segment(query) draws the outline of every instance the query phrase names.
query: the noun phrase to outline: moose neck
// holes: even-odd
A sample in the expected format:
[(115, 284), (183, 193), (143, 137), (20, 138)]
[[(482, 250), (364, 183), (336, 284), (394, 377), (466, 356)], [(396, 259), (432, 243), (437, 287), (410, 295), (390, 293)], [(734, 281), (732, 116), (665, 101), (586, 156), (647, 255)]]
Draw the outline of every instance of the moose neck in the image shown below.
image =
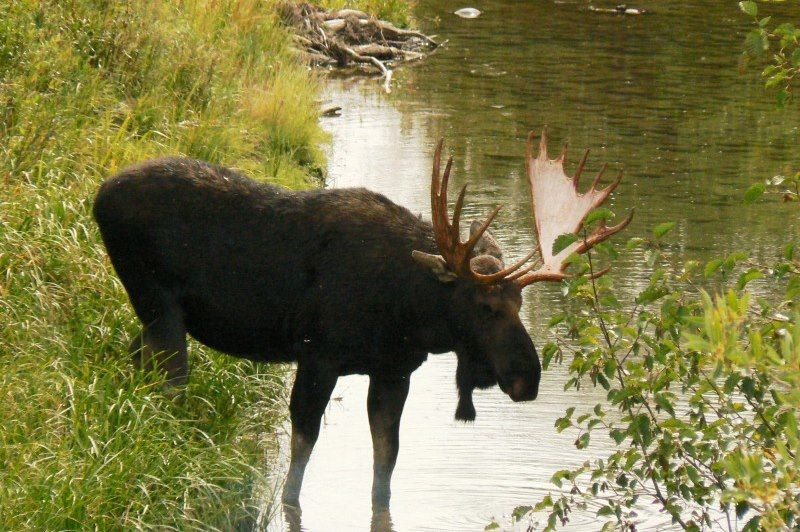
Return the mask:
[(413, 349), (435, 354), (456, 351), (458, 343), (450, 325), (451, 286), (441, 283), (431, 276), (431, 280), (415, 291), (415, 296), (410, 302), (409, 315), (413, 316), (408, 325), (410, 329), (406, 336)]

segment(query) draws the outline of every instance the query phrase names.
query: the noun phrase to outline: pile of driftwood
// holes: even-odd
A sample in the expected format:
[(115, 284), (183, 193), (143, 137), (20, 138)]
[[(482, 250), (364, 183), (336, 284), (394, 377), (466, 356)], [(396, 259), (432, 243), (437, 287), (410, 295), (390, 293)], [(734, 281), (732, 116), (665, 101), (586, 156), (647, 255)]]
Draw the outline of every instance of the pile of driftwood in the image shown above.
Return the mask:
[(320, 66), (333, 66), (344, 67), (355, 66), (376, 69), (386, 78), (385, 85), (388, 86), (391, 76), (390, 67), (398, 63), (420, 59), (438, 45), (433, 39), (417, 31), (401, 29), (358, 10), (346, 9), (331, 11), (306, 3), (287, 3), (282, 4), (279, 11), (283, 22), (295, 29), (294, 37), (310, 64)]

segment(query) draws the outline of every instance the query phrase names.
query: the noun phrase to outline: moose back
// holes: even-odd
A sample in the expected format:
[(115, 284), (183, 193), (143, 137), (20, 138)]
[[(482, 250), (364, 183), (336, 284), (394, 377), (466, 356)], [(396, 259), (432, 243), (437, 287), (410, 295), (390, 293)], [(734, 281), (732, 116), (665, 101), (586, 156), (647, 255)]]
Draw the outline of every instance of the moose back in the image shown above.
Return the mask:
[[(103, 183), (93, 210), (113, 265), (143, 326), (129, 347), (137, 366), (165, 371), (170, 382), (179, 386), (188, 379), (187, 333), (205, 345), (234, 356), (265, 362), (297, 362), (297, 372), (289, 406), (292, 424), (291, 461), (282, 499), (297, 506), (304, 471), (319, 433), (321, 417), (339, 376), (357, 373), (370, 376), (367, 406), (374, 449), (373, 505), (388, 506), (391, 476), (398, 453), (400, 419), (409, 387), (410, 374), (432, 353), (455, 352), (458, 360), (456, 383), (460, 395), (455, 416), (463, 421), (475, 419), (472, 390), (497, 385), (515, 401), (533, 400), (537, 396), (541, 370), (536, 350), (519, 317), (523, 287), (536, 281), (566, 278), (564, 259), (573, 252), (581, 252), (623, 228), (630, 219), (612, 228), (600, 227), (593, 235), (552, 257), (552, 239), (563, 233), (577, 231), (590, 209), (602, 203), (620, 180), (603, 190), (578, 194), (577, 180), (563, 175), (562, 159), (547, 160), (545, 131), (538, 159), (533, 158), (530, 138), (527, 161), (542, 265), (524, 267), (531, 255), (506, 268), (499, 248), (487, 229), (497, 210), (483, 223), (472, 223), (469, 240), (461, 242), (459, 222), (465, 194), (462, 189), (451, 220), (448, 214), (447, 186), (451, 161), (440, 178), (441, 142), (434, 157), (431, 191), (433, 220), (430, 224), (381, 195), (362, 189), (291, 191), (252, 180), (226, 168), (186, 158), (162, 158), (129, 167)], [(552, 203), (559, 209), (555, 217), (547, 209)]]

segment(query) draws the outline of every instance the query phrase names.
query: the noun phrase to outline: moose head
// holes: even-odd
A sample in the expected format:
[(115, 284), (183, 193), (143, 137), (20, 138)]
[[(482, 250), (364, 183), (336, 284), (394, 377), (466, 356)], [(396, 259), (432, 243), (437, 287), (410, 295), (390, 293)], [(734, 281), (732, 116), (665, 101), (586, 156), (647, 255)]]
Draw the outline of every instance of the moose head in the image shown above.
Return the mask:
[[(452, 285), (449, 322), (457, 347), (458, 366), (456, 376), (459, 399), (455, 417), (464, 421), (474, 421), (476, 413), (472, 400), (473, 389), (498, 385), (514, 402), (536, 399), (541, 375), (541, 366), (535, 347), (520, 319), (523, 288), (538, 281), (561, 281), (571, 276), (566, 271), (570, 255), (583, 253), (625, 228), (632, 221), (633, 211), (618, 225), (608, 227), (602, 221), (590, 235), (579, 238), (563, 249), (554, 253), (553, 245), (561, 234), (578, 234), (589, 212), (603, 204), (622, 179), (622, 172), (607, 188), (597, 188), (606, 166), (602, 167), (586, 193), (578, 192), (579, 180), (588, 156), (587, 149), (572, 178), (563, 173), (567, 146), (555, 160), (547, 157), (547, 131), (545, 127), (540, 139), (538, 156), (534, 157), (534, 134), (528, 135), (526, 167), (530, 189), (538, 248), (509, 266), (505, 265), (500, 248), (487, 229), (503, 205), (498, 206), (482, 223), (473, 222), (467, 242), (461, 240), (460, 220), (467, 186), (462, 188), (456, 200), (451, 221), (449, 216), (447, 191), (453, 157), (448, 159), (443, 176), (440, 169), (443, 141), (438, 144), (434, 156), (431, 186), (431, 203), (433, 231), (440, 254), (436, 255), (416, 250), (412, 254), (415, 261), (432, 271), (440, 281)], [(606, 269), (592, 274), (597, 277), (607, 273)], [(527, 266), (537, 252), (538, 260)]]

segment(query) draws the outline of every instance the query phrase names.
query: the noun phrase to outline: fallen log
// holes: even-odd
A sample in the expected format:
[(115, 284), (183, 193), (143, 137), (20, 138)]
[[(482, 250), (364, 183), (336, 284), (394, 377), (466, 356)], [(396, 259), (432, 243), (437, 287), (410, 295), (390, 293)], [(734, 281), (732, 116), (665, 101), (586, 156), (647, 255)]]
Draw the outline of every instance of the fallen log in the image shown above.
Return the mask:
[(324, 20), (339, 19), (344, 19), (350, 17), (355, 17), (359, 19), (367, 19), (372, 18), (368, 14), (362, 11), (353, 9), (340, 9), (342, 10), (335, 11), (328, 13), (322, 15)]
[(418, 31), (401, 29), (386, 21), (379, 20), (360, 10), (346, 9), (327, 11), (311, 4), (286, 2), (279, 7), (282, 21), (295, 29), (294, 41), (301, 49), (308, 64), (313, 65), (346, 67), (355, 64), (377, 69), (385, 80), (384, 84), (388, 91), (392, 73), (388, 65), (408, 61), (414, 61), (424, 58), (427, 50), (438, 46), (434, 39)]

